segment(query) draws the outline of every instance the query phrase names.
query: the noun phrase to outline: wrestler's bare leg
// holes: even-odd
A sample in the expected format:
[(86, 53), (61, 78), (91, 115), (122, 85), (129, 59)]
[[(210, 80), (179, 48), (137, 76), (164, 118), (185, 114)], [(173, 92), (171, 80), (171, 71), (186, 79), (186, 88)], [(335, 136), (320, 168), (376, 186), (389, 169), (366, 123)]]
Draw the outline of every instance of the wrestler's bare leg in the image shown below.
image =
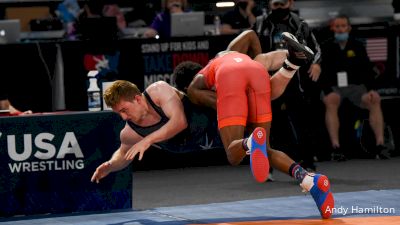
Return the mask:
[[(220, 129), (220, 135), (230, 164), (235, 165), (239, 165), (246, 155), (246, 151), (243, 147), (242, 143), (244, 136), (245, 127), (241, 126), (227, 126)], [(267, 147), (267, 151), (270, 164), (273, 168), (277, 169), (282, 172), (287, 174), (291, 165), (295, 162), (282, 151), (275, 150), (270, 148), (269, 138), (271, 123), (269, 122), (267, 123), (262, 123), (252, 124), (250, 132), (256, 127), (263, 127), (266, 131)]]

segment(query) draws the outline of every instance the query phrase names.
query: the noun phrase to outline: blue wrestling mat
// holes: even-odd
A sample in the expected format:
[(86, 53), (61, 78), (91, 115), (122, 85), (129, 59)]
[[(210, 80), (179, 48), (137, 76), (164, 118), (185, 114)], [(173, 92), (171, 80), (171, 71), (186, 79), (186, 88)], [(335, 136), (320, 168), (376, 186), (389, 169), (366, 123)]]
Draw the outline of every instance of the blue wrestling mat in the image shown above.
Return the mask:
[(310, 195), (261, 199), (209, 204), (195, 205), (187, 205), (172, 207), (162, 207), (149, 210), (137, 211), (133, 210), (114, 212), (105, 212), (93, 214), (78, 214), (37, 216), (27, 217), (17, 217), (0, 219), (0, 224), (27, 225), (59, 224), (68, 225), (76, 224), (83, 225), (121, 225), (125, 224), (144, 225), (175, 225), (198, 224), (233, 224), (237, 225), (250, 224), (326, 224), (327, 221), (330, 224), (365, 224), (369, 225), (376, 224), (400, 224), (400, 189), (395, 189), (391, 190), (374, 190), (355, 192), (335, 193), (335, 206), (333, 216), (329, 221), (320, 219), (319, 213)]

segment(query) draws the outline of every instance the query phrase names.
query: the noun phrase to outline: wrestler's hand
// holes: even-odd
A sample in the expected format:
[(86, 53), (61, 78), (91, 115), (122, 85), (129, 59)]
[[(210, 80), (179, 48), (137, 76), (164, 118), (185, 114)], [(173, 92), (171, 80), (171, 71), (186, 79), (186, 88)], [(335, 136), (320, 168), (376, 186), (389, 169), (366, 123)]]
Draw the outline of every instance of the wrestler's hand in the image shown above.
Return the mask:
[(93, 175), (92, 174), (91, 182), (94, 182), (99, 183), (100, 179), (101, 179), (107, 176), (111, 171), (111, 163), (108, 161), (103, 163), (99, 166), (97, 168)]
[(151, 144), (146, 141), (146, 139), (143, 139), (134, 145), (129, 149), (125, 155), (125, 159), (128, 160), (133, 160), (138, 153), (139, 155), (139, 159), (140, 161), (143, 157), (145, 151), (149, 148)]

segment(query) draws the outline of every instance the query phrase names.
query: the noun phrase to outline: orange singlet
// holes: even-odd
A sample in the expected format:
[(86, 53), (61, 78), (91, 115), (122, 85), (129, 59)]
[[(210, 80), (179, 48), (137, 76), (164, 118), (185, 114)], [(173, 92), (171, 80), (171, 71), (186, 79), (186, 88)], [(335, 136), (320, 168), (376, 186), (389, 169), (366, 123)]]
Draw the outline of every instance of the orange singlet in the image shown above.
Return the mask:
[(207, 88), (212, 89), (215, 87), (217, 98), (217, 104), (218, 126), (220, 128), (236, 125), (246, 126), (247, 122), (254, 123), (259, 123), (270, 122), (272, 119), (272, 115), (270, 97), (271, 92), (269, 75), (263, 65), (253, 60), (248, 56), (244, 54), (236, 52), (231, 52), (215, 58), (208, 63), (199, 73), (205, 76)]

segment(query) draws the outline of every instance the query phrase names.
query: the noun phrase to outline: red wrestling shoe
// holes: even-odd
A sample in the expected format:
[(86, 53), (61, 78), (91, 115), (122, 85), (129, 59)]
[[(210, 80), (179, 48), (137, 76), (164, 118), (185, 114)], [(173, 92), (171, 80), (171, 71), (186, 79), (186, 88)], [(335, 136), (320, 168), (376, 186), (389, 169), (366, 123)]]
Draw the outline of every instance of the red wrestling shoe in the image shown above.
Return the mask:
[(309, 173), (303, 180), (300, 185), (303, 189), (304, 192), (309, 191), (312, 196), (317, 206), (322, 218), (327, 219), (331, 217), (334, 206), (334, 198), (332, 193), (330, 189), (330, 183), (328, 179), (325, 175)]
[(269, 162), (267, 153), (266, 140), (266, 133), (265, 128), (257, 127), (252, 133), (248, 139), (246, 144), (250, 152), (250, 163), (251, 169), (253, 176), (257, 182), (261, 183), (265, 182), (268, 178), (269, 174)]

